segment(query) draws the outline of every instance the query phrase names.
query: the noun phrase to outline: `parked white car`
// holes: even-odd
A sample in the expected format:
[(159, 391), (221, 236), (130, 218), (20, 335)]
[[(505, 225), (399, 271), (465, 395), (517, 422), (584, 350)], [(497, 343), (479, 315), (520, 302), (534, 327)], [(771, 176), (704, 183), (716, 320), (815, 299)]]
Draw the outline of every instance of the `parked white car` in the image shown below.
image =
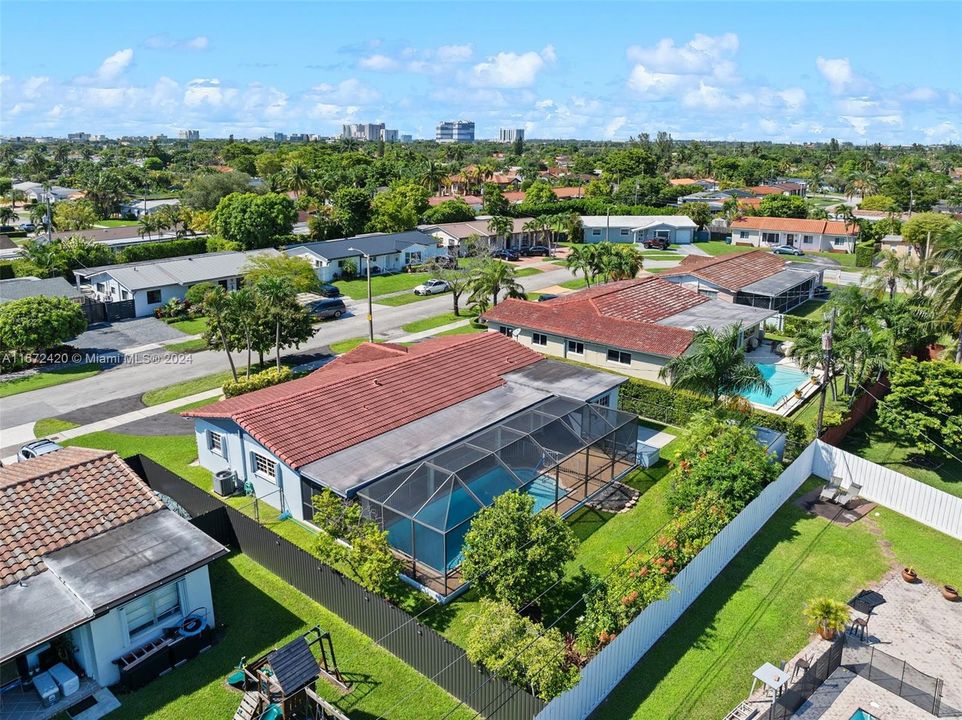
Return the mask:
[(445, 280), (433, 279), (425, 282), (419, 285), (414, 288), (414, 294), (419, 295), (425, 295), (440, 294), (450, 290), (450, 286)]

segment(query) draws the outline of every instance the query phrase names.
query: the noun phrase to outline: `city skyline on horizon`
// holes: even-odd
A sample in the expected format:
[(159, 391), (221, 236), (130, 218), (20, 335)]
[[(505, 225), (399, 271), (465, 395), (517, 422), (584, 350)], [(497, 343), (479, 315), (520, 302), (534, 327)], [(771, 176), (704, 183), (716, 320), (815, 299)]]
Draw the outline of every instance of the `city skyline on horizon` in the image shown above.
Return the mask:
[[(336, 137), (345, 123), (381, 123), (420, 139), (432, 139), (439, 120), (474, 120), (477, 138), (497, 140), (500, 128), (522, 128), (530, 139), (624, 140), (644, 132), (668, 131), (678, 140), (826, 142), (832, 137), (857, 144), (933, 144), (962, 141), (962, 69), (951, 28), (962, 25), (962, 5), (955, 3), (886, 3), (875, 5), (868, 25), (864, 3), (834, 3), (830, 19), (821, 3), (774, 3), (686, 4), (684, 16), (678, 14), (679, 3), (592, 5), (591, 19), (603, 33), (585, 38), (582, 6), (560, 3), (546, 16), (543, 4), (462, 3), (478, 12), (470, 24), (450, 21), (450, 5), (401, 3), (328, 4), (306, 3), (241, 4), (242, 13), (218, 3), (142, 3), (136, 16), (115, 14), (107, 4), (47, 3), (61, 20), (45, 31), (44, 53), (38, 53), (35, 39), (20, 31), (37, 6), (13, 1), (2, 5), (0, 107), (3, 136), (62, 136), (78, 132), (110, 136), (175, 135), (184, 128), (198, 129), (202, 138), (258, 138), (280, 132)], [(933, 27), (919, 20), (935, 13), (946, 20)]]

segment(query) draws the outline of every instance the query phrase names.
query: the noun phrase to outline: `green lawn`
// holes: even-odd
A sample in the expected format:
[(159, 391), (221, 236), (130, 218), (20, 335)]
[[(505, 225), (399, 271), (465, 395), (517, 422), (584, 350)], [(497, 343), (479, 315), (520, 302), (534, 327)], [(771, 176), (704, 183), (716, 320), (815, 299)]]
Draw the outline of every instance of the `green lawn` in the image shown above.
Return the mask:
[(105, 219), (107, 220), (98, 220), (94, 225), (94, 227), (104, 228), (123, 227), (131, 227), (139, 225), (139, 221), (134, 220)]
[[(226, 687), (224, 679), (242, 657), (255, 658), (296, 637), (316, 624), (331, 632), (341, 671), (353, 685), (352, 691), (344, 695), (321, 679), (317, 685), (319, 692), (353, 718), (369, 720), (382, 715), (399, 720), (441, 716), (457, 704), (454, 698), (335, 615), (242, 554), (235, 554), (214, 562), (210, 568), (217, 625), (224, 626), (223, 636), (212, 649), (134, 693), (120, 696), (121, 707), (110, 715), (117, 720), (182, 720), (221, 720), (232, 717), (241, 701), (241, 692)], [(469, 719), (474, 712), (460, 708), (452, 717)], [(415, 694), (415, 701), (404, 701), (410, 692)]]
[(537, 268), (531, 267), (525, 267), (517, 269), (515, 273), (516, 277), (526, 277), (541, 274), (543, 271)]
[(817, 321), (823, 320), (826, 313), (826, 300), (809, 300), (787, 313), (790, 315)]
[(726, 243), (723, 241), (707, 241), (705, 242), (696, 242), (694, 246), (713, 256), (723, 255), (751, 251), (758, 248), (748, 246), (740, 246)]
[[(752, 671), (764, 662), (777, 663), (790, 657), (806, 644), (811, 634), (802, 616), (803, 605), (813, 597), (825, 595), (844, 602), (859, 589), (879, 580), (892, 564), (898, 565), (901, 558), (887, 558), (873, 530), (871, 517), (845, 529), (808, 514), (788, 501), (626, 677), (594, 717), (678, 720), (718, 720), (749, 694)], [(944, 539), (954, 546), (953, 561), (937, 557), (943, 545), (916, 547), (926, 562), (955, 563), (948, 573), (957, 575), (962, 564), (962, 543)], [(816, 486), (812, 480), (804, 489)], [(897, 556), (901, 549), (893, 544)]]
[(143, 403), (148, 406), (153, 406), (220, 387), (233, 378), (229, 370), (196, 378), (148, 391), (142, 397)]
[(559, 286), (564, 288), (578, 290), (582, 289), (587, 287), (587, 283), (583, 277), (577, 277), (577, 278), (559, 283)]
[(375, 304), (390, 306), (399, 306), (422, 301), (429, 299), (438, 296), (434, 295), (415, 295), (414, 292), (374, 299)]
[(163, 347), (170, 352), (187, 353), (199, 352), (207, 349), (207, 344), (203, 338), (197, 338), (186, 341), (166, 344)]
[(912, 520), (880, 505), (870, 516), (872, 521), (888, 544), (901, 566), (912, 566), (924, 582), (940, 585), (947, 584), (962, 588), (962, 542)]
[(6, 397), (43, 388), (54, 386), (91, 377), (101, 372), (101, 366), (96, 363), (87, 363), (43, 371), (17, 379), (0, 382), (0, 397)]
[[(361, 344), (368, 341), (368, 336), (364, 336), (331, 343), (329, 346), (331, 353), (337, 355), (349, 352)], [(377, 342), (384, 342), (382, 341), (376, 341)]]
[(861, 271), (868, 268), (860, 268), (855, 266), (856, 255), (853, 253), (838, 253), (811, 251), (805, 251), (807, 257), (820, 257), (829, 259), (838, 262), (844, 270), (851, 271)]
[(44, 438), (79, 426), (75, 423), (55, 418), (45, 418), (36, 422), (34, 426), (34, 436), (37, 438)]
[(886, 431), (877, 425), (874, 414), (865, 419), (851, 432), (842, 445), (843, 449), (878, 464), (889, 468), (940, 490), (962, 498), (962, 463), (949, 457), (925, 454), (925, 458), (936, 463), (936, 467), (919, 467), (911, 462), (916, 453), (913, 448), (902, 445)]
[[(791, 419), (805, 424), (813, 429), (817, 422), (817, 417), (820, 400), (818, 394), (815, 394), (805, 402), (805, 404), (791, 415)], [(833, 400), (830, 389), (826, 396), (825, 413), (834, 412), (844, 414), (848, 409), (848, 400), (841, 396)], [(765, 335), (770, 338), (770, 333)]]
[[(424, 271), (419, 273), (403, 273), (388, 275), (373, 276), (371, 280), (372, 292), (372, 297), (376, 298), (380, 295), (412, 289), (423, 282), (432, 278), (432, 274)], [(365, 276), (354, 280), (341, 280), (334, 283), (343, 293), (354, 299), (362, 299), (367, 298), (367, 281)]]
[(169, 324), (174, 328), (188, 335), (203, 334), (207, 327), (207, 321), (206, 317), (199, 317), (193, 319), (177, 321)]
[(464, 314), (457, 316), (452, 313), (446, 313), (441, 315), (420, 319), (403, 325), (401, 329), (405, 332), (410, 333), (416, 333), (421, 332), (460, 321), (470, 320), (473, 316), (469, 314)]

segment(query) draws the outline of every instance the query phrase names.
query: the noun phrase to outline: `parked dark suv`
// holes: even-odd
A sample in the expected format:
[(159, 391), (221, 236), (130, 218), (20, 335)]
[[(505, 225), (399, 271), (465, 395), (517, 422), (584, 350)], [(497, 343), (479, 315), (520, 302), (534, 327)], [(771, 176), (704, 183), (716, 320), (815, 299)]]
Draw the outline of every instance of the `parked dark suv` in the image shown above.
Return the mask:
[(521, 254), (526, 257), (551, 257), (551, 249), (544, 245), (532, 245), (521, 249)]
[(325, 283), (320, 286), (318, 294), (325, 298), (335, 298), (340, 296), (341, 292), (339, 288), (332, 284)]
[(502, 250), (497, 250), (491, 253), (491, 257), (508, 261), (516, 261), (520, 260), (520, 256), (517, 251), (510, 249), (500, 249)]
[(307, 306), (309, 311), (314, 319), (320, 320), (332, 318), (336, 319), (341, 317), (346, 311), (346, 306), (343, 300), (339, 298), (324, 298), (326, 299), (315, 301)]
[(643, 246), (647, 249), (667, 250), (670, 246), (670, 240), (663, 238), (655, 238), (644, 241)]

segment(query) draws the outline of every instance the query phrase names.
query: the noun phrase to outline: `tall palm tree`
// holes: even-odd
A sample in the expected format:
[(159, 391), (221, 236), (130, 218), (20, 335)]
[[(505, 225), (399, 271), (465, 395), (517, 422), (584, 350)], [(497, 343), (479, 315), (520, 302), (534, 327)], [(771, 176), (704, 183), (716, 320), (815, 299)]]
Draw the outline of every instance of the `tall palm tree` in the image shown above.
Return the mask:
[(151, 237), (151, 233), (159, 229), (158, 226), (157, 219), (148, 213), (144, 213), (140, 218), (138, 224), (138, 234), (142, 237), (146, 236), (150, 241)]
[(445, 168), (438, 164), (433, 160), (429, 160), (427, 168), (423, 172), (421, 179), (422, 184), (429, 189), (432, 193), (440, 194), (442, 184), (447, 174)]
[(275, 324), (275, 347), (276, 369), (280, 372), (280, 337), (283, 315), (279, 309), (284, 307), (295, 294), (293, 288), (282, 278), (267, 275), (263, 277), (256, 285), (256, 291), (264, 303), (266, 311), (274, 316)]
[(299, 198), (302, 192), (310, 188), (311, 178), (309, 170), (300, 162), (294, 161), (289, 164), (283, 172), (283, 181), (287, 189), (294, 192), (295, 196)]
[(692, 342), (691, 351), (668, 361), (659, 372), (660, 378), (669, 380), (671, 387), (690, 391), (711, 397), (716, 406), (722, 396), (733, 396), (752, 391), (761, 391), (771, 395), (771, 387), (757, 366), (746, 359), (745, 352), (740, 342), (741, 324), (735, 324), (719, 332), (706, 327), (697, 330)]
[(619, 245), (610, 247), (609, 252), (605, 253), (601, 259), (602, 271), (605, 277), (612, 281), (634, 279), (643, 268), (643, 255), (638, 249), (631, 245)]
[(513, 232), (514, 223), (512, 217), (495, 215), (488, 220), (488, 231), (494, 235), (496, 239), (503, 236), (510, 237)]
[(480, 297), (490, 297), (492, 306), (497, 306), (501, 293), (504, 292), (505, 297), (523, 299), (525, 295), (524, 289), (517, 280), (515, 268), (500, 260), (488, 259), (480, 264), (475, 271), (472, 283), (472, 302), (477, 305)]
[(0, 209), (0, 224), (6, 225), (11, 223), (19, 217), (17, 213), (11, 206), (2, 206)]
[(565, 265), (575, 276), (579, 271), (583, 274), (585, 281), (587, 287), (591, 287), (591, 283), (594, 277), (594, 273), (598, 251), (596, 245), (574, 245), (569, 248), (569, 253), (565, 261)]
[(957, 363), (962, 363), (962, 222), (955, 224), (942, 238), (933, 255), (933, 260), (942, 271), (933, 284), (933, 304), (939, 311), (946, 325), (956, 332), (958, 345), (956, 350), (955, 359)]
[(532, 218), (532, 219), (523, 224), (523, 230), (532, 234), (533, 235), (540, 235), (543, 240), (551, 230), (550, 220), (545, 216), (540, 217)]
[(901, 256), (893, 250), (887, 249), (881, 252), (881, 260), (866, 273), (867, 287), (877, 292), (888, 292), (889, 300), (894, 300), (897, 287), (900, 281), (906, 281), (910, 275), (910, 262), (908, 256)]

